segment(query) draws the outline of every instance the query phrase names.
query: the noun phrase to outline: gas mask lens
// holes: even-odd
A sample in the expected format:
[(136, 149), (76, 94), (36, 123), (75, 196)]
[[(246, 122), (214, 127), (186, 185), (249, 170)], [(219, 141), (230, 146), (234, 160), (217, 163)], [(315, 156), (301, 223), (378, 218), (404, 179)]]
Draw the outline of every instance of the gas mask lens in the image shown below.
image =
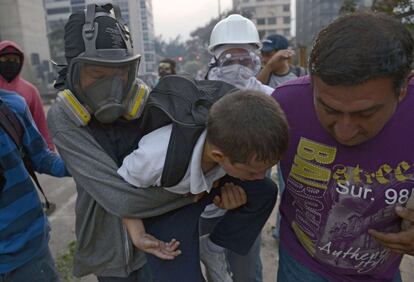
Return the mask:
[(217, 66), (220, 67), (225, 67), (233, 65), (240, 65), (250, 69), (251, 70), (256, 74), (260, 69), (260, 59), (258, 55), (253, 52), (250, 52), (246, 50), (245, 50), (241, 52), (224, 52), (224, 53), (220, 55), (219, 59), (217, 61)]
[(134, 61), (116, 65), (115, 64), (90, 62), (80, 61), (73, 65), (71, 75), (73, 87), (77, 97), (84, 103), (100, 122), (104, 123), (108, 123), (112, 122), (124, 114), (125, 110), (124, 101), (131, 89), (135, 80), (138, 61)]

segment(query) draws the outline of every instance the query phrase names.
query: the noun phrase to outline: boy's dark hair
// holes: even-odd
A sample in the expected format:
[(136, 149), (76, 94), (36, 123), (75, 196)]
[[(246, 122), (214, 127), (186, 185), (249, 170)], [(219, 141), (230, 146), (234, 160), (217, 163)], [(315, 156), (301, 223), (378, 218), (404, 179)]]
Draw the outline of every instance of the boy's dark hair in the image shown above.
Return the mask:
[(207, 124), (207, 141), (221, 150), (225, 156), (229, 158), (232, 163), (241, 163), (246, 164), (254, 160), (268, 162), (275, 162), (281, 159), (288, 146), (288, 125), (284, 114), (277, 102), (271, 97), (261, 92), (245, 90), (227, 94), (217, 101), (210, 109)]
[(394, 89), (397, 96), (401, 87), (408, 77), (413, 59), (413, 47), (414, 43), (410, 32), (404, 27), (402, 23), (388, 15), (376, 13), (361, 12), (340, 17), (320, 32), (317, 37), (310, 56), (309, 65), (311, 76), (317, 76), (325, 83), (329, 85), (342, 85), (346, 86), (357, 85), (373, 79), (390, 77), (394, 79)]

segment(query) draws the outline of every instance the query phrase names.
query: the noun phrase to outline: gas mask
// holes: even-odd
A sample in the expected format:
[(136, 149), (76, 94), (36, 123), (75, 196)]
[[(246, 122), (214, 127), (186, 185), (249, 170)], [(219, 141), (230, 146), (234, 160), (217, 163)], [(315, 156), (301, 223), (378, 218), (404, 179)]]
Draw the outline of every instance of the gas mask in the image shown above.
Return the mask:
[(71, 78), (71, 88), (78, 99), (99, 122), (104, 123), (111, 123), (126, 113), (126, 100), (130, 99), (129, 94), (134, 86), (138, 60), (115, 66), (102, 63), (89, 63), (76, 58), (69, 70), (69, 74)]
[[(132, 115), (128, 111), (128, 107), (129, 101), (136, 99), (131, 97), (134, 88), (136, 83), (136, 76), (141, 56), (133, 54), (132, 45), (129, 32), (120, 15), (119, 7), (113, 6), (114, 13), (95, 12), (95, 5), (90, 3), (87, 7), (85, 18), (85, 23), (82, 30), (82, 35), (86, 51), (71, 59), (68, 69), (67, 78), (68, 88), (81, 105), (101, 123), (111, 123), (119, 118)], [(116, 19), (116, 24), (112, 28), (112, 33), (116, 33), (125, 45), (117, 43), (110, 49), (96, 49), (96, 39), (100, 31), (98, 22), (94, 20), (99, 17), (110, 17)], [(101, 32), (106, 33), (109, 28), (105, 28)], [(121, 47), (126, 45), (126, 49)]]
[[(119, 101), (113, 102), (108, 102), (108, 98), (99, 100), (101, 101), (101, 105), (97, 105), (98, 111), (95, 112), (91, 112), (90, 107), (85, 106), (85, 104), (80, 102), (76, 96), (68, 89), (59, 92), (57, 96), (57, 101), (61, 106), (71, 120), (78, 126), (85, 126), (89, 123), (92, 113), (100, 122), (104, 123), (113, 119), (115, 120), (121, 117), (127, 120), (137, 119), (141, 116), (150, 92), (149, 88), (140, 80), (136, 79), (133, 84), (129, 92), (120, 103)], [(91, 86), (90, 90), (93, 96), (106, 86), (110, 84), (113, 85), (117, 85), (117, 83), (112, 84), (111, 82), (103, 81)]]

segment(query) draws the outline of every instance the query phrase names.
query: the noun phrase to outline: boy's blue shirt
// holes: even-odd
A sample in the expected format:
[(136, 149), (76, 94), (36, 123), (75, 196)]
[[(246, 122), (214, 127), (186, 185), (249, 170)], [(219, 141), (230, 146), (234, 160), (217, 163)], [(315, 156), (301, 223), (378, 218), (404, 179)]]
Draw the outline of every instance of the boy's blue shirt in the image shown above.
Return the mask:
[[(9, 272), (21, 266), (46, 250), (49, 238), (50, 227), (46, 216), (43, 212), (40, 200), (35, 187), (25, 167), (19, 151), (10, 136), (0, 126), (0, 164), (4, 171), (5, 182), (0, 197), (0, 275)], [(62, 161), (58, 155), (50, 151), (37, 129), (34, 123), (24, 99), (15, 93), (0, 89), (0, 99), (16, 114), (24, 129), (23, 145), (29, 157), (36, 172), (49, 174), (58, 177), (69, 175)]]

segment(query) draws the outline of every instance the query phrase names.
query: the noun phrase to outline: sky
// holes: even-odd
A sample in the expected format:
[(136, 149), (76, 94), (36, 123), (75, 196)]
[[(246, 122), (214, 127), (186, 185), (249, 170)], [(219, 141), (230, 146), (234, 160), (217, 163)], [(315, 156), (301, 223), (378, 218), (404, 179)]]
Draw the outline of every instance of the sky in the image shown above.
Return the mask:
[(229, 11), (232, 7), (232, 0), (152, 0), (154, 20), (155, 36), (162, 35), (163, 39), (167, 40), (171, 38), (172, 39), (179, 35), (180, 35), (183, 40), (189, 39), (190, 33), (198, 27), (205, 25), (207, 23), (213, 18), (218, 16), (218, 3), (221, 2), (221, 11)]

